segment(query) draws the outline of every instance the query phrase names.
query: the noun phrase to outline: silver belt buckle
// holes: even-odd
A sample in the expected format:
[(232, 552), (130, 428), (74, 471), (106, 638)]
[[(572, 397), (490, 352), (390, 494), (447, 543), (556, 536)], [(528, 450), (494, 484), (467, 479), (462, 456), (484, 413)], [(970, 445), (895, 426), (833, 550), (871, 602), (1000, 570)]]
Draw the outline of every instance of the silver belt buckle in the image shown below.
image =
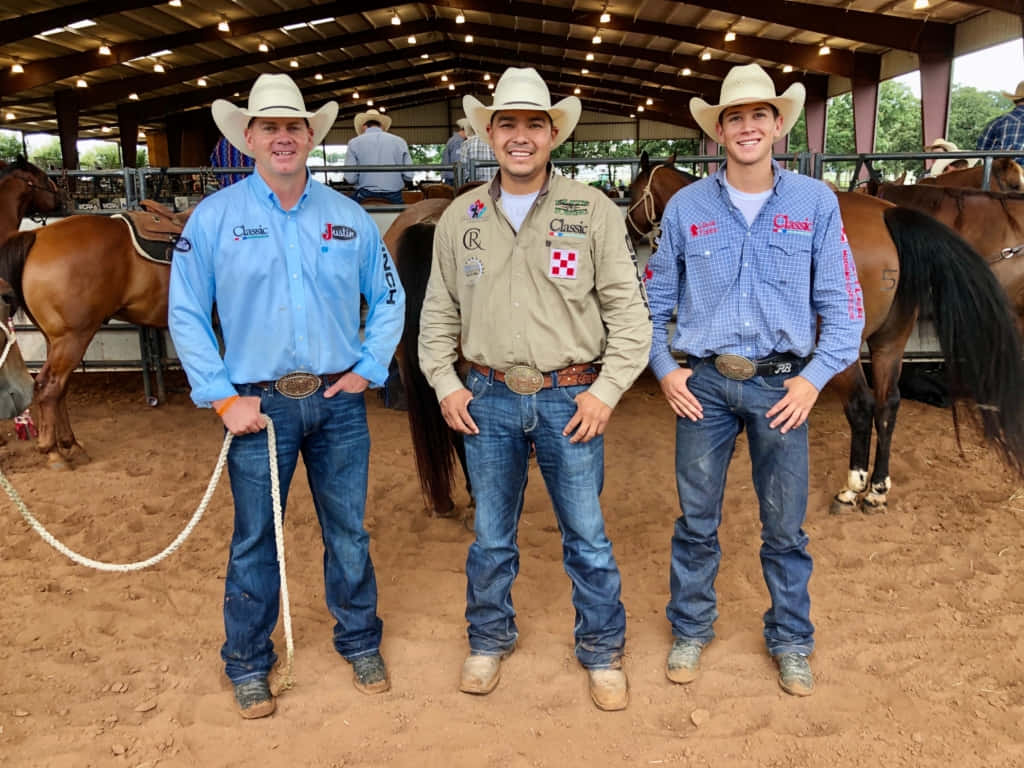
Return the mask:
[(543, 389), (544, 375), (537, 369), (527, 365), (517, 364), (509, 368), (504, 374), (506, 386), (515, 393), (522, 395), (532, 395)]
[(752, 378), (756, 373), (757, 368), (755, 362), (747, 358), (740, 355), (730, 354), (723, 354), (716, 357), (714, 363), (716, 370), (724, 376), (730, 379), (738, 381), (743, 381)]
[(322, 382), (320, 376), (307, 372), (291, 372), (275, 381), (275, 389), (284, 396), (294, 399), (304, 399), (318, 390)]

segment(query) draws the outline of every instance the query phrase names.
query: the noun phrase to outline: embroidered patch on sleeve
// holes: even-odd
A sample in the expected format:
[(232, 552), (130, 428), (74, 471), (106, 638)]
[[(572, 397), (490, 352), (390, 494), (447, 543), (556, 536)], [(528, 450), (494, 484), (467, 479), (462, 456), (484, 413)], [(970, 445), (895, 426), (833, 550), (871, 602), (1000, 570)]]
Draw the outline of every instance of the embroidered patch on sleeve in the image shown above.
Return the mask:
[(558, 249), (552, 249), (549, 270), (549, 277), (561, 279), (577, 279), (577, 269), (578, 251), (574, 250)]

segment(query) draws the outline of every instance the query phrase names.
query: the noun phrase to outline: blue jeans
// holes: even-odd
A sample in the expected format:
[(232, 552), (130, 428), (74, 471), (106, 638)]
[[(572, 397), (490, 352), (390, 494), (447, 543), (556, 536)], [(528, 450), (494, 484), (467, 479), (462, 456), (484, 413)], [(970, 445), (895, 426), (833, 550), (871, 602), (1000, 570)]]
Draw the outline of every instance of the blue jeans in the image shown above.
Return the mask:
[(368, 198), (378, 198), (387, 200), (392, 203), (401, 204), (404, 202), (402, 198), (402, 190), (388, 191), (371, 190), (364, 188), (359, 188), (355, 194), (355, 202), (361, 202)]
[[(301, 451), (324, 543), (324, 572), (326, 603), (336, 621), (333, 642), (338, 652), (348, 660), (378, 651), (383, 624), (377, 616), (377, 587), (369, 550), (369, 535), (363, 525), (370, 445), (363, 394), (338, 393), (332, 399), (323, 398), (323, 387), (305, 399), (291, 399), (270, 388), (247, 384), (237, 386), (240, 395), (261, 397), (261, 411), (274, 421), (282, 508)], [(221, 652), (228, 677), (235, 683), (268, 675), (276, 659), (270, 636), (278, 619), (280, 582), (275, 545), (266, 430), (256, 434), (235, 436), (229, 451), (228, 467), (235, 508), (235, 520), (225, 587), (224, 610), (226, 641)]]
[(676, 520), (673, 537), (670, 580), (671, 598), (666, 611), (675, 636), (709, 642), (714, 635), (712, 627), (718, 615), (714, 585), (721, 556), (718, 536), (727, 471), (739, 432), (746, 428), (751, 458), (753, 482), (759, 501), (762, 543), (760, 553), (763, 574), (772, 602), (764, 617), (764, 637), (771, 656), (786, 652), (810, 653), (814, 648), (808, 588), (813, 562), (806, 549), (808, 538), (802, 529), (806, 511), (808, 491), (808, 423), (783, 435), (764, 415), (784, 395), (786, 374), (735, 381), (722, 376), (710, 363), (691, 360), (695, 367), (687, 385), (703, 406), (703, 419), (696, 422), (677, 417), (676, 480), (682, 515)]
[(470, 647), (474, 653), (498, 655), (512, 650), (518, 636), (510, 590), (520, 567), (517, 528), (523, 505), (531, 444), (535, 447), (537, 461), (553, 504), (562, 539), (564, 567), (572, 582), (572, 599), (576, 614), (574, 633), (576, 655), (585, 668), (606, 668), (619, 662), (625, 644), (625, 611), (620, 599), (621, 579), (604, 526), (599, 500), (603, 484), (603, 437), (572, 445), (562, 431), (577, 409), (573, 398), (587, 389), (585, 385), (544, 389), (531, 396), (517, 395), (491, 376), (471, 370), (466, 384), (474, 396), (468, 408), (481, 433), (465, 437), (468, 470), (476, 501), (475, 538), (467, 556), (467, 618)]

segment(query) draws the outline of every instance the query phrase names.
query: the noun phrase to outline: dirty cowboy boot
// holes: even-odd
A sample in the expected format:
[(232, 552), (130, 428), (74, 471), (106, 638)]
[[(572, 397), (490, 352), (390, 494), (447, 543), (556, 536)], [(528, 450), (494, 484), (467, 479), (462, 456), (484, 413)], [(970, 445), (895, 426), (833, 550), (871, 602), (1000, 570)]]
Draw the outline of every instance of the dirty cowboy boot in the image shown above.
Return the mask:
[(589, 692), (594, 703), (599, 709), (607, 711), (615, 711), (625, 709), (629, 701), (628, 681), (624, 670), (620, 668), (606, 668), (604, 669), (587, 669), (589, 682)]
[(794, 696), (808, 696), (813, 693), (814, 685), (814, 678), (806, 655), (791, 652), (777, 655), (775, 659), (779, 667), (779, 683), (783, 690)]
[(368, 655), (355, 658), (351, 662), (353, 668), (354, 684), (357, 689), (366, 694), (374, 694), (386, 692), (390, 687), (390, 680), (381, 654), (377, 652)]
[(256, 719), (271, 715), (275, 710), (276, 704), (271, 692), (266, 678), (259, 678), (244, 681), (234, 685), (234, 692), (241, 717), (245, 719)]
[(687, 638), (676, 638), (668, 655), (666, 665), (666, 674), (669, 680), (682, 684), (689, 683), (696, 679), (699, 673), (699, 663), (704, 644), (698, 640)]
[(494, 690), (500, 679), (500, 669), (502, 660), (510, 655), (511, 651), (503, 654), (491, 655), (472, 653), (466, 658), (462, 667), (459, 690), (470, 694), (485, 695)]

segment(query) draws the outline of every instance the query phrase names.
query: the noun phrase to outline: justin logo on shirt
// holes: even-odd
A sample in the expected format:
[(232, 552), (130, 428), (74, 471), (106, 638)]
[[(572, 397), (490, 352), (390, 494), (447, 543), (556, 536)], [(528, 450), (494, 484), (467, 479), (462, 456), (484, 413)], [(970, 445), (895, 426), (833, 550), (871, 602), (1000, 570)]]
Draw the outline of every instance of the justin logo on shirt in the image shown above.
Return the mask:
[(322, 234), (322, 238), (326, 241), (333, 240), (351, 240), (356, 238), (356, 231), (350, 227), (342, 225), (333, 225), (327, 222), (325, 230)]

